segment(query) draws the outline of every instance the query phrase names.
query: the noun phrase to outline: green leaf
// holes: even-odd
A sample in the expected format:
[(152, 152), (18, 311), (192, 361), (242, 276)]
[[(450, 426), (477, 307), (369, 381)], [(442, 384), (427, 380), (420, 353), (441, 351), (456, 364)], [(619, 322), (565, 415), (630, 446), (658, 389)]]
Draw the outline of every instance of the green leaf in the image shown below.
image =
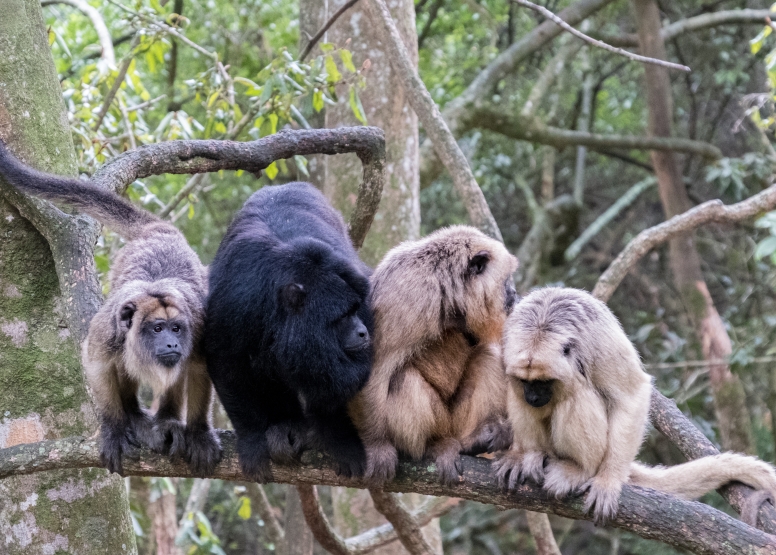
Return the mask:
[(211, 108), (216, 101), (218, 97), (220, 91), (216, 91), (212, 93), (208, 99), (207, 104), (207, 108)]
[(277, 131), (278, 115), (275, 113), (270, 113), (268, 116), (269, 122), (270, 120), (271, 130), (270, 134), (274, 134), (278, 132)]
[(320, 43), (320, 46), (319, 44), (320, 49), (323, 53), (327, 53), (332, 51), (336, 48), (335, 47), (332, 43)]
[(348, 50), (344, 49), (340, 49), (339, 54), (345, 68), (350, 72), (355, 73), (356, 69), (353, 63), (352, 58), (352, 53)]
[(335, 61), (331, 55), (327, 55), (325, 58), (325, 67), (327, 75), (328, 75), (327, 80), (330, 83), (336, 83), (340, 81), (342, 77), (340, 73), (337, 68)]
[(772, 236), (765, 239), (758, 244), (755, 250), (754, 255), (756, 260), (760, 260), (765, 257), (770, 256), (776, 252), (776, 237)]
[(272, 180), (278, 175), (279, 171), (276, 163), (274, 162), (271, 164), (264, 170), (267, 176), (270, 180)]
[(765, 26), (762, 30), (755, 38), (750, 40), (750, 47), (752, 54), (757, 54), (761, 49), (763, 45), (766, 38), (771, 34), (772, 30), (771, 26)]
[(323, 91), (319, 89), (315, 89), (312, 101), (313, 107), (316, 112), (320, 112), (324, 108), (324, 104)]
[(243, 496), (240, 501), (240, 506), (238, 510), (238, 515), (241, 519), (246, 521), (250, 519), (252, 514), (250, 498)]
[(352, 110), (355, 116), (363, 125), (368, 125), (367, 121), (362, 104), (354, 86), (351, 85), (349, 93), (349, 103)]
[(293, 158), (297, 168), (305, 177), (311, 177), (307, 168), (308, 160), (304, 156), (295, 154)]

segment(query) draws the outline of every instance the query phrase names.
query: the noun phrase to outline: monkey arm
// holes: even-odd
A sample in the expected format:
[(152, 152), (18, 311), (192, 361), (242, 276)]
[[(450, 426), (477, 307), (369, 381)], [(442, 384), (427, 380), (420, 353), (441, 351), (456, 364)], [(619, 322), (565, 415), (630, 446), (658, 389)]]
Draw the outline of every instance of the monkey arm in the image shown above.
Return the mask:
[(608, 398), (608, 429), (606, 451), (598, 471), (590, 483), (590, 491), (586, 499), (585, 508), (587, 510), (594, 506), (594, 517), (599, 521), (611, 518), (616, 514), (622, 485), (628, 480), (631, 463), (635, 460), (642, 442), (647, 419), (651, 394), (651, 382), (646, 379), (634, 394), (622, 394)]

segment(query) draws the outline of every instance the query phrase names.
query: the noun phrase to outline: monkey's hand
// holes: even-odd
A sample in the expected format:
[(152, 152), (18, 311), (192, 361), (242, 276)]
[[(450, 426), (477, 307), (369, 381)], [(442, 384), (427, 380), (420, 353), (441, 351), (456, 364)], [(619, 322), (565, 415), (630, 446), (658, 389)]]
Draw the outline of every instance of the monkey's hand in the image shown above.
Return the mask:
[(173, 459), (186, 458), (185, 428), (184, 424), (177, 419), (172, 418), (157, 418), (154, 420), (149, 439), (149, 447), (158, 453), (168, 455)]
[(112, 473), (116, 473), (123, 476), (122, 455), (127, 455), (131, 457), (136, 456), (140, 443), (137, 439), (129, 422), (113, 422), (103, 421), (101, 428), (101, 439), (100, 452), (101, 464)]
[(216, 466), (221, 459), (222, 453), (220, 443), (213, 430), (208, 427), (200, 426), (192, 426), (185, 429), (185, 453), (184, 457), (189, 467), (196, 476), (201, 477), (206, 477), (212, 474)]
[(462, 473), (460, 453), (462, 449), (460, 442), (453, 438), (445, 438), (435, 442), (428, 448), (428, 454), (434, 458), (438, 474), (442, 483), (446, 485), (451, 485), (458, 482)]
[(398, 453), (395, 447), (388, 441), (379, 444), (371, 445), (366, 447), (367, 461), (365, 476), (372, 485), (381, 486), (395, 477), (398, 460)]
[(543, 486), (549, 493), (557, 498), (563, 498), (572, 494), (578, 494), (588, 489), (590, 482), (590, 476), (579, 466), (572, 461), (553, 458), (549, 458), (544, 469), (545, 474)]
[(584, 511), (587, 512), (593, 507), (594, 521), (598, 524), (602, 524), (615, 517), (618, 511), (619, 498), (621, 493), (622, 483), (617, 480), (598, 475), (593, 478), (589, 483), (589, 492), (585, 500)]
[(497, 459), (493, 463), (500, 486), (506, 489), (514, 489), (518, 484), (522, 484), (529, 478), (537, 483), (541, 483), (544, 478), (544, 461), (545, 457), (544, 453), (538, 451), (520, 452), (513, 449), (504, 453)]
[(358, 478), (364, 475), (367, 462), (366, 455), (363, 445), (360, 441), (356, 442), (352, 442), (342, 443), (335, 446), (330, 446), (327, 450), (329, 454), (335, 461), (335, 470), (338, 476), (349, 478), (353, 477)]
[(275, 425), (269, 426), (266, 433), (267, 441), (271, 459), (275, 462), (286, 465), (293, 465), (298, 463), (302, 451), (306, 443), (306, 432), (302, 422), (284, 422)]

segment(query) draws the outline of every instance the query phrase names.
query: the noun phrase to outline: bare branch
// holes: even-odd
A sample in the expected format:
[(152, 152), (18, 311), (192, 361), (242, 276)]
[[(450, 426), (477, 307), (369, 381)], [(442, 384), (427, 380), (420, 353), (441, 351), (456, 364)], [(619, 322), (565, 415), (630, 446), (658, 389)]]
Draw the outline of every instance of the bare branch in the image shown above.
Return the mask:
[(750, 218), (776, 207), (776, 185), (772, 185), (761, 192), (739, 203), (727, 206), (717, 199), (706, 202), (653, 227), (643, 231), (628, 244), (600, 277), (593, 291), (593, 295), (605, 302), (610, 298), (623, 279), (642, 257), (657, 246), (677, 236), (712, 222), (723, 223), (736, 223)]
[(304, 484), (296, 487), (298, 493), (301, 500), (302, 509), (305, 519), (315, 538), (325, 550), (334, 555), (353, 555), (351, 550), (333, 528), (330, 524), (320, 504), (316, 486), (314, 485)]
[(505, 110), (491, 105), (481, 105), (472, 109), (463, 122), (464, 129), (477, 128), (490, 130), (514, 139), (550, 145), (560, 149), (569, 146), (586, 146), (593, 149), (608, 148), (671, 151), (700, 155), (707, 159), (715, 160), (723, 157), (720, 149), (710, 143), (682, 138), (668, 137), (649, 137), (618, 135), (604, 135), (571, 130), (548, 126), (536, 118), (525, 118), (519, 115), (511, 114)]
[(597, 47), (642, 63), (647, 63), (681, 71), (690, 72), (691, 68), (683, 65), (639, 55), (610, 45), (587, 35), (576, 29), (564, 21), (550, 10), (526, 0), (510, 0), (517, 4), (531, 9), (541, 14), (561, 27), (568, 32), (588, 43)]
[(57, 4), (64, 4), (72, 7), (80, 11), (89, 18), (97, 34), (101, 49), (101, 57), (110, 67), (114, 67), (116, 63), (114, 48), (112, 39), (109, 31), (99, 11), (84, 0), (41, 0), (41, 6), (44, 7)]
[[(638, 487), (625, 486), (621, 495), (618, 515), (610, 522), (612, 526), (633, 532), (643, 537), (657, 540), (704, 555), (776, 554), (776, 539), (702, 503), (685, 501), (663, 493)], [(572, 519), (591, 519), (582, 510), (583, 500), (579, 497), (557, 499), (549, 496), (538, 485), (527, 483), (520, 486), (514, 492), (505, 493), (498, 485), (488, 460), (463, 456), (460, 461), (463, 472), (462, 481), (450, 487), (440, 484), (435, 471), (426, 469), (428, 465), (410, 461), (400, 461), (396, 479), (386, 485), (386, 491), (416, 492), (428, 495), (457, 497), (494, 505), (502, 509), (517, 508), (557, 514)], [(72, 437), (16, 446), (0, 450), (0, 478), (68, 468), (100, 467), (97, 438)], [(313, 452), (304, 452), (301, 465), (290, 467), (272, 464), (273, 481), (280, 483), (332, 485), (363, 488), (367, 485), (362, 481), (337, 477), (333, 465), (323, 455)], [(173, 462), (146, 449), (140, 449), (137, 459), (124, 459), (126, 475), (193, 477), (184, 462)], [(209, 478), (246, 481), (239, 469), (234, 433), (219, 431), (225, 457)], [(679, 418), (687, 423), (685, 418), (679, 412)]]
[(171, 141), (143, 146), (118, 156), (98, 170), (92, 178), (92, 182), (113, 191), (123, 192), (127, 186), (136, 180), (153, 175), (160, 175), (165, 173), (188, 174), (240, 169), (254, 173), (261, 171), (277, 160), (291, 157), (295, 155), (356, 153), (363, 165), (363, 177), (356, 203), (350, 222), (350, 234), (355, 247), (360, 248), (372, 222), (382, 194), (385, 152), (384, 134), (381, 129), (373, 127), (353, 127), (349, 128), (305, 130), (285, 130), (256, 141), (246, 142), (211, 140)]
[(570, 261), (577, 257), (587, 243), (609, 224), (612, 220), (628, 207), (645, 191), (655, 185), (657, 181), (653, 175), (638, 182), (629, 188), (625, 193), (597, 218), (593, 221), (567, 249), (564, 254), (565, 261)]
[(378, 33), (380, 39), (386, 46), (392, 67), (399, 77), (409, 102), (422, 124), (425, 131), (431, 140), (437, 154), (452, 178), (455, 187), (466, 208), (472, 224), (488, 235), (501, 241), (502, 237), (497, 225), (465, 157), (443, 118), (437, 106), (417, 73), (384, 0), (368, 0), (367, 9)]
[(262, 485), (252, 482), (247, 482), (243, 484), (246, 488), (247, 494), (251, 501), (251, 506), (259, 515), (264, 523), (267, 536), (271, 542), (278, 546), (285, 540), (285, 532), (283, 528), (275, 514)]
[(182, 528), (189, 514), (203, 511), (212, 483), (208, 478), (194, 478), (192, 485), (191, 490), (184, 509), (183, 514), (179, 522), (179, 528)]
[[(736, 9), (706, 13), (693, 17), (677, 21), (667, 25), (661, 30), (661, 37), (667, 42), (683, 34), (721, 25), (734, 24), (766, 24), (766, 18), (773, 16), (773, 12), (766, 10), (744, 9)], [(620, 36), (602, 36), (602, 40), (614, 46), (624, 47), (631, 46), (635, 47), (639, 45), (637, 33)]]
[(420, 527), (412, 515), (404, 506), (395, 494), (389, 493), (382, 490), (370, 490), (370, 494), (373, 500), (375, 508), (392, 524), (401, 543), (411, 555), (433, 555), (434, 551), (425, 538)]
[(554, 538), (553, 532), (548, 519), (545, 514), (529, 511), (525, 511), (529, 529), (536, 545), (536, 551), (537, 555), (562, 555)]
[(304, 61), (316, 44), (324, 35), (329, 28), (336, 22), (338, 18), (359, 1), (360, 0), (349, 0), (334, 13), (329, 19), (316, 33), (307, 44), (299, 57), (299, 61)]

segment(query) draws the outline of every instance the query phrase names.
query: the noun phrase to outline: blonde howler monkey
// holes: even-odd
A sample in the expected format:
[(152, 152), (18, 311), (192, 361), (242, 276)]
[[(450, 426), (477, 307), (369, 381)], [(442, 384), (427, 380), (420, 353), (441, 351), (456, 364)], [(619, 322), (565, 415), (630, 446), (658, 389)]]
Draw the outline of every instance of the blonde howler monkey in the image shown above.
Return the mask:
[(652, 378), (644, 371), (638, 354), (616, 318), (605, 304), (584, 291), (566, 288), (544, 288), (533, 292), (521, 300), (507, 321), (504, 332), (503, 355), (508, 382), (507, 407), (514, 434), (512, 447), (494, 463), (501, 483), (511, 488), (528, 478), (540, 483), (550, 493), (559, 497), (588, 490), (584, 510), (592, 509), (596, 521), (604, 521), (616, 516), (622, 485), (628, 484), (655, 489), (692, 500), (735, 479), (754, 488), (776, 493), (776, 474), (771, 466), (755, 458), (733, 453), (725, 453), (695, 460), (671, 467), (650, 467), (635, 461), (645, 434), (652, 391)]

